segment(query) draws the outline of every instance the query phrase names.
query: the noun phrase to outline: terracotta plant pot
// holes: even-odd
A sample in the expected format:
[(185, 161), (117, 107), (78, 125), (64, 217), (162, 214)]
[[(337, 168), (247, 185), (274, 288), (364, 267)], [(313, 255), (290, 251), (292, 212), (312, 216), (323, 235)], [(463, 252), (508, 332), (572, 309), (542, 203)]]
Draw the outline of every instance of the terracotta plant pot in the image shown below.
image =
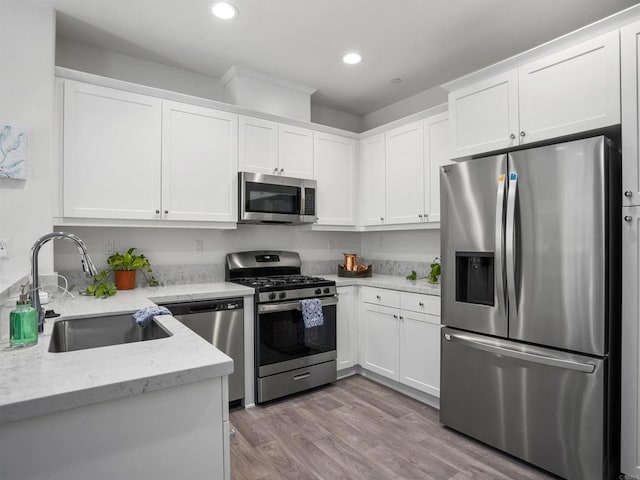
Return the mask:
[(136, 273), (135, 269), (131, 271), (114, 271), (116, 288), (119, 290), (127, 290), (136, 288), (135, 287)]

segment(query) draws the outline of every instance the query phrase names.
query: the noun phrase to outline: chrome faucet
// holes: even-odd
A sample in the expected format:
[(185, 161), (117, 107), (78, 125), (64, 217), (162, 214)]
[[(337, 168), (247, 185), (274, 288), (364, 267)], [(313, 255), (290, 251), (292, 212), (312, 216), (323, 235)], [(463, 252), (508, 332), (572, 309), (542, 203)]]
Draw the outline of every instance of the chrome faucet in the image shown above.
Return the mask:
[(80, 238), (73, 234), (62, 232), (53, 232), (40, 237), (34, 244), (31, 249), (31, 287), (30, 291), (31, 297), (31, 305), (38, 313), (38, 333), (43, 332), (45, 319), (44, 310), (41, 305), (39, 294), (38, 255), (41, 247), (49, 241), (55, 239), (67, 239), (75, 242), (82, 257), (82, 267), (84, 272), (90, 276), (95, 276), (98, 272), (91, 259), (85, 244)]

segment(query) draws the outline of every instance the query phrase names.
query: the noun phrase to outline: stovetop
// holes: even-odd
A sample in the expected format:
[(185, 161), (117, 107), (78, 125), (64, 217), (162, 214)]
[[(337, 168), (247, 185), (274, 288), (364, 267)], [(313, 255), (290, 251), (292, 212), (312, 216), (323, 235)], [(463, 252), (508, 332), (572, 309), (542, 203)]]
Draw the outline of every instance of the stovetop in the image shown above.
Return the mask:
[(256, 288), (257, 291), (262, 292), (281, 290), (289, 290), (314, 287), (333, 286), (336, 282), (319, 277), (293, 274), (295, 275), (282, 275), (251, 277), (244, 277), (232, 279), (232, 282)]

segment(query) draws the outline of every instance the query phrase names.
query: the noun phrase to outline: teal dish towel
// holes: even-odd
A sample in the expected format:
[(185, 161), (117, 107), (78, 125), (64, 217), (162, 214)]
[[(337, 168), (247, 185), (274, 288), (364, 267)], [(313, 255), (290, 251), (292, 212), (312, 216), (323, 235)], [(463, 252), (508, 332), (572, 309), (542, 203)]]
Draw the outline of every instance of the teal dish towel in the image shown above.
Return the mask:
[(171, 315), (171, 313), (166, 307), (158, 306), (149, 306), (151, 307), (146, 307), (136, 312), (132, 315), (137, 325), (141, 327), (146, 327), (151, 321), (155, 316), (166, 315)]
[(324, 324), (324, 320), (322, 307), (322, 303), (320, 299), (304, 299), (300, 301), (304, 326), (307, 329), (321, 326)]

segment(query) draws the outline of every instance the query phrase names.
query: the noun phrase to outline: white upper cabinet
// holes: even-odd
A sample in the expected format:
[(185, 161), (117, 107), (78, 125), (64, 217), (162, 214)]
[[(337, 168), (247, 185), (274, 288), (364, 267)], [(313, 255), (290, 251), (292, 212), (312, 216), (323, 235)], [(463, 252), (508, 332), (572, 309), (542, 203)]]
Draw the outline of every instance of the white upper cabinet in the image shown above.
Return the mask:
[(424, 220), (432, 222), (440, 222), (440, 185), (439, 172), (441, 166), (450, 163), (449, 156), (449, 127), (448, 114), (445, 112), (428, 118), (424, 122), (425, 156), (425, 193)]
[(278, 158), (278, 124), (274, 122), (243, 116), (239, 116), (239, 170), (242, 171), (274, 175), (279, 173)]
[(423, 122), (419, 121), (388, 131), (385, 136), (386, 144), (386, 212), (385, 223), (394, 224), (418, 223), (423, 221), (424, 211), (424, 141)]
[(64, 123), (63, 208), (64, 216), (77, 218), (126, 219), (160, 219), (161, 199), (160, 183), (161, 169), (161, 101), (155, 98), (108, 88), (66, 80), (64, 90)]
[(609, 126), (620, 123), (620, 53), (619, 34), (617, 30), (565, 49), (512, 70), (451, 92), (449, 96), (450, 130), (450, 153), (452, 158), (464, 157)]
[(521, 143), (532, 142), (612, 125), (620, 123), (620, 52), (618, 31), (613, 31), (518, 68), (520, 121), (520, 131)]
[(239, 120), (239, 170), (272, 175), (279, 175), (298, 178), (313, 179), (313, 166), (314, 160), (313, 153), (313, 132), (307, 129), (249, 117), (241, 116)]
[(128, 220), (170, 220), (204, 222), (235, 222), (237, 218), (237, 115), (104, 87), (66, 80), (64, 90), (63, 163), (63, 214), (65, 218)]
[(360, 141), (360, 192), (362, 220), (361, 224), (368, 226), (383, 224), (386, 213), (386, 196), (385, 192), (386, 186), (386, 169), (385, 134), (379, 134), (374, 136), (366, 138)]
[(516, 135), (518, 131), (518, 94), (517, 71), (510, 71), (453, 92), (449, 93), (450, 148), (452, 158), (467, 156), (478, 153), (506, 148), (519, 144)]
[(162, 171), (162, 214), (164, 219), (173, 220), (212, 221), (234, 222), (237, 218), (237, 138), (236, 115), (211, 109), (167, 101), (163, 101)]
[(303, 128), (280, 124), (278, 125), (279, 174), (284, 176), (308, 179), (313, 179), (314, 171), (314, 152), (313, 131)]
[(314, 177), (317, 182), (316, 211), (318, 225), (338, 225), (353, 226), (355, 222), (355, 203), (356, 141), (352, 139), (324, 133), (314, 132)]
[(621, 28), (622, 112), (622, 153), (623, 169), (622, 190), (624, 194), (623, 201), (625, 206), (640, 205), (640, 123), (638, 119), (640, 112), (640, 22), (636, 22)]

